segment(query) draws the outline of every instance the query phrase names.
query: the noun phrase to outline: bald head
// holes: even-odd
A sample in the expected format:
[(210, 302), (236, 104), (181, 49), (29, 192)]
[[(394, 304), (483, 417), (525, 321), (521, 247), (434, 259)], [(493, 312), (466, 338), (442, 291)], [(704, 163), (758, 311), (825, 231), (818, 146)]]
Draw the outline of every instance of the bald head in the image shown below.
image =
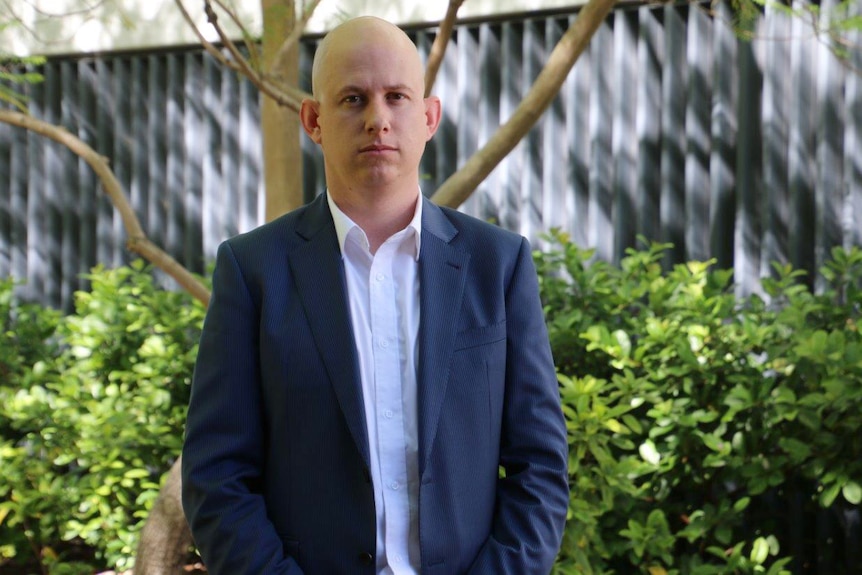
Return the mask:
[(369, 48), (388, 51), (393, 58), (405, 59), (414, 76), (413, 80), (420, 80), (424, 91), (424, 76), (422, 63), (416, 47), (407, 35), (400, 28), (385, 20), (370, 15), (351, 19), (330, 31), (319, 44), (314, 57), (312, 71), (312, 93), (317, 99), (320, 95), (321, 84), (331, 71), (331, 62), (364, 49)]

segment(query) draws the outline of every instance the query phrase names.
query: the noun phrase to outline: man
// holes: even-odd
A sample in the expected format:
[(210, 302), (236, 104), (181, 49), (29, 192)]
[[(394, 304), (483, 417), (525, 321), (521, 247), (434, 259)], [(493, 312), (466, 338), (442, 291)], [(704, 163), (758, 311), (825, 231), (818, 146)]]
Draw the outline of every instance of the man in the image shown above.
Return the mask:
[(312, 70), (313, 98), (302, 103), (301, 118), (305, 131), (323, 150), (328, 192), (306, 206), (220, 246), (192, 390), (183, 460), (183, 502), (194, 536), (210, 574), (476, 574), (547, 575), (558, 550), (568, 503), (566, 431), (528, 243), (521, 237), (422, 199), (417, 170), (426, 143), (437, 130), (441, 112), (438, 98), (425, 98), (422, 68), (417, 51), (404, 32), (382, 20), (366, 17), (351, 20), (331, 32), (320, 44)]

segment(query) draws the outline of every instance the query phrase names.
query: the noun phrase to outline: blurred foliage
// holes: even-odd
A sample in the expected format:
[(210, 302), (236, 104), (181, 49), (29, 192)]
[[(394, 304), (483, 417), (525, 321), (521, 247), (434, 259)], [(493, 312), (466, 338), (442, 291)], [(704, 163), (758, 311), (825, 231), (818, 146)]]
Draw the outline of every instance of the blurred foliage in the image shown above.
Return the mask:
[(90, 274), (91, 292), (77, 292), (75, 313), (61, 318), (56, 312), (31, 305), (14, 303), (12, 282), (0, 282), (0, 320), (5, 321), (0, 356), (0, 462), (0, 560), (32, 561), (36, 557), (53, 573), (70, 572), (69, 558), (88, 548), (100, 564), (123, 570), (131, 565), (140, 528), (160, 488), (161, 478), (180, 452), (191, 376), (204, 308), (185, 294), (157, 288), (149, 269), (140, 262), (110, 271), (99, 267)]
[(795, 549), (788, 541), (787, 524), (800, 517), (787, 515), (789, 499), (800, 493), (809, 518), (825, 507), (858, 513), (862, 492), (862, 345), (858, 325), (862, 303), (862, 251), (836, 249), (821, 272), (829, 287), (815, 295), (797, 281), (802, 272), (776, 265), (774, 277), (763, 280), (766, 297), (736, 298), (729, 271), (711, 269), (711, 262), (691, 262), (666, 271), (660, 266), (667, 245), (654, 244), (641, 251), (630, 250), (618, 268), (593, 258), (593, 252), (577, 248), (564, 234), (554, 233), (550, 252), (535, 254), (569, 432), (571, 500), (563, 547), (554, 574), (786, 574)]
[[(859, 44), (858, 32), (862, 30), (862, 11), (858, 0), (837, 0), (826, 7), (821, 1), (803, 0), (730, 0), (733, 17), (732, 24), (737, 35), (744, 40), (754, 40), (758, 38), (757, 22), (764, 10), (771, 10), (782, 13), (803, 23), (815, 38), (829, 49), (835, 56), (856, 73), (862, 73), (854, 62), (854, 53), (859, 55), (862, 48)], [(727, 0), (711, 0), (710, 5), (713, 9), (719, 3)]]
[(41, 83), (44, 79), (40, 73), (32, 71), (46, 62), (44, 57), (16, 57), (0, 54), (0, 102), (5, 102), (13, 106), (23, 113), (27, 113), (27, 106), (28, 98), (21, 88), (27, 85)]

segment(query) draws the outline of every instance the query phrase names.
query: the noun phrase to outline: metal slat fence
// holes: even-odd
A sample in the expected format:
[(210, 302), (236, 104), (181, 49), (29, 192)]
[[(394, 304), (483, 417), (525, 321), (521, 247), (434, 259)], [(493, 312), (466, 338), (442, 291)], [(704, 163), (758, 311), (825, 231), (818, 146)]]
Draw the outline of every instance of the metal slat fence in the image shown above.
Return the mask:
[[(855, 47), (844, 64), (801, 21), (769, 8), (757, 23), (755, 42), (739, 41), (728, 23), (732, 18), (727, 4), (719, 2), (711, 13), (693, 4), (619, 9), (603, 24), (542, 120), (461, 209), (536, 239), (552, 227), (564, 228), (581, 245), (594, 247), (601, 258), (617, 261), (639, 236), (674, 243), (667, 262), (715, 257), (721, 267), (733, 267), (740, 293), (756, 292), (772, 261), (789, 262), (814, 273), (833, 246), (862, 244), (862, 53), (858, 31), (850, 39)], [(203, 273), (219, 241), (262, 222), (259, 96), (255, 89), (196, 48), (154, 53), (51, 59), (44, 68), (46, 83), (29, 88), (33, 115), (63, 125), (109, 158), (149, 236), (190, 269)], [(0, 274), (27, 281), (21, 292), (31, 299), (68, 309), (73, 291), (85, 285), (79, 276), (97, 263), (116, 265), (128, 260), (121, 223), (88, 167), (65, 149), (38, 136), (0, 124)], [(444, 120), (422, 163), (423, 186), (428, 194), (469, 158), (513, 111), (575, 14), (553, 14), (458, 26), (435, 86), (444, 103)], [(322, 160), (311, 142), (303, 138), (306, 196), (323, 190)], [(411, 30), (422, 52), (430, 50), (434, 29)], [(302, 69), (306, 84), (316, 40), (304, 40)]]

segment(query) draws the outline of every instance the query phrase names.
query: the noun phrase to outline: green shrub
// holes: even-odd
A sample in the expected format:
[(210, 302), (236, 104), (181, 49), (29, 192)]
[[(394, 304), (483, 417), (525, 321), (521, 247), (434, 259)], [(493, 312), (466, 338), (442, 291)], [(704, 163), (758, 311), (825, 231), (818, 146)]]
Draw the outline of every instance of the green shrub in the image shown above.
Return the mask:
[[(790, 493), (803, 493), (806, 514), (825, 507), (858, 511), (862, 493), (862, 339), (858, 326), (862, 300), (862, 252), (837, 250), (822, 271), (823, 289), (815, 294), (798, 282), (800, 272), (779, 265), (763, 285), (766, 297), (736, 298), (728, 271), (711, 269), (711, 262), (693, 262), (663, 271), (664, 244), (630, 252), (618, 267), (602, 262), (556, 233), (551, 251), (535, 254), (569, 433), (571, 500), (563, 547), (553, 573), (681, 575), (785, 574), (792, 552), (778, 508)], [(76, 312), (69, 316), (14, 301), (12, 282), (0, 282), (0, 321), (4, 321), (0, 363), (0, 564), (7, 558), (36, 558), (53, 575), (92, 572), (94, 565), (124, 569), (131, 565), (139, 528), (157, 494), (161, 478), (179, 452), (190, 380), (204, 309), (185, 294), (159, 290), (143, 263), (115, 270), (94, 269), (91, 291), (76, 294)]]
[(816, 296), (797, 281), (800, 272), (782, 266), (763, 283), (769, 303), (756, 295), (742, 300), (733, 295), (730, 272), (710, 269), (711, 262), (680, 265), (665, 273), (660, 265), (667, 246), (655, 244), (642, 251), (630, 251), (618, 268), (596, 260), (558, 233), (551, 236), (554, 249), (536, 255), (550, 335), (558, 369), (565, 414), (569, 427), (571, 501), (563, 548), (554, 573), (685, 574), (784, 573), (791, 558), (774, 500), (801, 486), (809, 506), (859, 507), (862, 491), (862, 340), (857, 326), (861, 307), (862, 251), (837, 249), (822, 273), (827, 285)]
[[(155, 285), (150, 270), (138, 261), (127, 267), (109, 270), (98, 267), (89, 276), (91, 291), (77, 293), (75, 313), (57, 321), (55, 313), (43, 309), (34, 324), (47, 326), (35, 332), (31, 342), (19, 351), (14, 378), (1, 389), (0, 421), (8, 422), (0, 437), (0, 464), (4, 471), (0, 484), (0, 535), (5, 554), (23, 557), (37, 552), (54, 573), (71, 568), (62, 555), (74, 555), (88, 547), (102, 565), (123, 569), (131, 566), (141, 524), (157, 495), (162, 476), (180, 452), (190, 382), (204, 308), (185, 294), (163, 290)], [(8, 316), (23, 318), (23, 307)]]

